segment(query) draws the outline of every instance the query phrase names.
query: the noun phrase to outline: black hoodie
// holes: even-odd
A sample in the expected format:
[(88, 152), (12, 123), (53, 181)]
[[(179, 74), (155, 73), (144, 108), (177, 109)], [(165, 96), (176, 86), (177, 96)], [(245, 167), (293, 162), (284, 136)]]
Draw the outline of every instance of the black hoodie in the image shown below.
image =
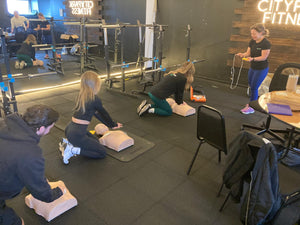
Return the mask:
[(51, 189), (44, 175), (44, 159), (42, 154), (42, 150), (38, 145), (40, 138), (25, 122), (18, 114), (12, 114), (3, 119), (0, 120), (0, 200), (4, 200), (12, 198), (20, 193), (24, 186), (25, 186), (34, 197), (45, 202), (51, 202), (58, 198), (62, 195), (62, 191), (59, 188)]

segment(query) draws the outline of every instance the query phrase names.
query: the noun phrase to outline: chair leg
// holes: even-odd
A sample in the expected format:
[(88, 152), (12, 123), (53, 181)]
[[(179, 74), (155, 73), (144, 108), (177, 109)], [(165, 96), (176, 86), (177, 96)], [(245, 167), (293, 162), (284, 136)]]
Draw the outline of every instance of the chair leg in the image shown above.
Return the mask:
[(187, 175), (189, 175), (195, 160), (199, 152), (200, 146), (201, 148), (202, 143), (204, 143), (204, 141), (200, 141), (199, 145), (194, 155), (188, 170), (187, 173)]
[(217, 197), (219, 197), (224, 186), (224, 183), (222, 183), (222, 184), (219, 191), (217, 195)]
[(229, 192), (224, 201), (221, 207), (220, 206), (219, 212), (222, 212), (224, 208), (224, 207), (228, 200), (230, 196), (230, 192)]

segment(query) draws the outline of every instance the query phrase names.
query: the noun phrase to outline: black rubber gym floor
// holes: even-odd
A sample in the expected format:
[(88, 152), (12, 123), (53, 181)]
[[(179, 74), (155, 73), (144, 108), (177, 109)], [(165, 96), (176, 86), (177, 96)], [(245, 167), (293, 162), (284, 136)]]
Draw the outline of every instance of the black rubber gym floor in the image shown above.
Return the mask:
[[(220, 198), (215, 197), (220, 186), (226, 157), (222, 155), (222, 163), (218, 163), (217, 150), (207, 144), (203, 145), (189, 177), (185, 174), (198, 144), (196, 136), (196, 115), (185, 118), (174, 115), (167, 117), (161, 117), (149, 115), (139, 118), (136, 113), (136, 108), (143, 97), (135, 98), (107, 91), (104, 83), (100, 94), (103, 104), (114, 120), (123, 123), (125, 130), (155, 143), (153, 148), (128, 163), (121, 162), (109, 156), (102, 160), (91, 160), (79, 156), (71, 159), (69, 165), (64, 165), (60, 158), (58, 150), (58, 142), (64, 135), (62, 130), (54, 127), (49, 135), (42, 138), (40, 144), (44, 151), (46, 166), (45, 176), (51, 181), (63, 180), (70, 192), (77, 198), (79, 205), (50, 222), (50, 224), (77, 225), (160, 225), (232, 225), (239, 224), (239, 205), (229, 201), (221, 214), (218, 210), (228, 192), (224, 190)], [(266, 115), (257, 112), (251, 115), (242, 115), (239, 111), (248, 100), (245, 88), (238, 88), (233, 91), (226, 85), (197, 78), (195, 83), (201, 86), (207, 96), (207, 104), (220, 110), (225, 116), (228, 143), (236, 136), (242, 123), (260, 124), (266, 119)], [(59, 125), (67, 124), (71, 118), (74, 99), (79, 89), (79, 84), (66, 87), (16, 96), (21, 114), (27, 106), (40, 103), (50, 105), (60, 113)], [(48, 224), (43, 218), (37, 215), (25, 205), (24, 198), (29, 193), (25, 189), (20, 195), (6, 202), (25, 220), (26, 225)], [(282, 193), (289, 193), (300, 188), (300, 174), (291, 169), (280, 165), (280, 184)], [(55, 79), (60, 82), (73, 79), (75, 71), (70, 70), (65, 77), (54, 75), (54, 77), (35, 78), (34, 84), (42, 86)], [(33, 80), (17, 80), (15, 85), (19, 88), (28, 88)], [(131, 81), (127, 84), (129, 89), (137, 88), (136, 81)], [(285, 127), (280, 122), (273, 120), (272, 127)], [(195, 107), (200, 104), (190, 102), (185, 95), (186, 102)]]

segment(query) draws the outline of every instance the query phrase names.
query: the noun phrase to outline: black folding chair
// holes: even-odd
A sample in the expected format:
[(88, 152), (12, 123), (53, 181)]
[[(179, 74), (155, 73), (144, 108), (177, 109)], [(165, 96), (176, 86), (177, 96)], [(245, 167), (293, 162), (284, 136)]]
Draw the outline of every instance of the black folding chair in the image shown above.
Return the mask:
[(205, 142), (216, 148), (219, 152), (219, 156), (218, 161), (221, 162), (221, 152), (223, 151), (226, 156), (227, 152), (226, 132), (225, 127), (225, 120), (221, 112), (211, 107), (206, 105), (198, 106), (197, 117), (197, 137), (200, 142), (186, 174), (189, 175), (195, 160), (199, 152), (201, 145)]

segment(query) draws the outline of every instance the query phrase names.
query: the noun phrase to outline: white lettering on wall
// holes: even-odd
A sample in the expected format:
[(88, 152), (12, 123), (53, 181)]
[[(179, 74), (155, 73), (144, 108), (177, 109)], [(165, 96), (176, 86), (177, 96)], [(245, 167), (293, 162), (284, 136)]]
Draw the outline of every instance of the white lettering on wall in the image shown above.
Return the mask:
[(259, 0), (258, 5), (258, 10), (263, 13), (263, 16), (262, 23), (283, 24), (300, 25), (300, 0)]
[(92, 15), (92, 9), (94, 6), (94, 2), (92, 1), (69, 1), (69, 6), (72, 10), (72, 14), (75, 15)]

